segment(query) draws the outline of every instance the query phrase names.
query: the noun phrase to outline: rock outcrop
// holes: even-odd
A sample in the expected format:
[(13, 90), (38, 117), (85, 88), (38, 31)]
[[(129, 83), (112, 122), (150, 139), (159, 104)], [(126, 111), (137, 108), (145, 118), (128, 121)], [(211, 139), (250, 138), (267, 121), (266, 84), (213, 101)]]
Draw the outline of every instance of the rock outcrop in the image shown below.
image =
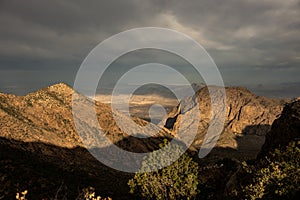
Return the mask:
[[(266, 133), (270, 130), (271, 125), (276, 118), (282, 111), (283, 104), (281, 101), (267, 98), (255, 95), (245, 88), (241, 87), (226, 87), (226, 117), (224, 126), (224, 130), (219, 139), (216, 147), (235, 149), (239, 150), (233, 155), (237, 157), (236, 153), (250, 158), (254, 158), (260, 150), (261, 146), (263, 145)], [(200, 120), (196, 137), (191, 149), (198, 150), (201, 146), (211, 119), (211, 100), (207, 87), (206, 87), (199, 90), (194, 97), (189, 97), (182, 100), (181, 112), (178, 116), (176, 121), (173, 126), (173, 133), (175, 135), (181, 125), (181, 128), (188, 133), (189, 129), (195, 121), (193, 120), (194, 116), (190, 116), (192, 109), (200, 109)], [(180, 107), (178, 105), (165, 119), (162, 123), (163, 124), (170, 118), (174, 118), (179, 112)], [(180, 120), (184, 117), (186, 121)], [(168, 126), (172, 126), (169, 123)]]
[(269, 152), (271, 152), (275, 149), (280, 147), (284, 147), (288, 145), (291, 141), (299, 141), (300, 139), (300, 100), (295, 99), (297, 100), (291, 103), (287, 104), (286, 104), (279, 118), (275, 120), (273, 124), (272, 125), (270, 132), (267, 133), (265, 142), (259, 155), (259, 157), (263, 157), (265, 155)]

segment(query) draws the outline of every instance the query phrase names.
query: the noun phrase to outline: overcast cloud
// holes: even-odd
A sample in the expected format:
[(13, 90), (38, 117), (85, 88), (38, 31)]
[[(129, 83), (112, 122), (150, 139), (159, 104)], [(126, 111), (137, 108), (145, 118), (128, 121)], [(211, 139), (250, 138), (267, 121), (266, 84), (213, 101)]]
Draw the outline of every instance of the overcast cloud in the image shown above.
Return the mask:
[(190, 36), (205, 47), (215, 61), (220, 70), (227, 85), (241, 85), (255, 88), (255, 85), (261, 84), (265, 87), (274, 90), (284, 84), (285, 90), (289, 90), (288, 84), (293, 86), (289, 94), (278, 94), (274, 96), (300, 96), (299, 90), (300, 60), (300, 0), (262, 0), (258, 1), (246, 0), (227, 0), (220, 1), (214, 0), (206, 1), (192, 0), (188, 1), (176, 0), (172, 1), (164, 0), (141, 1), (137, 0), (112, 0), (108, 1), (100, 0), (87, 1), (81, 0), (28, 0), (24, 1), (10, 0), (0, 0), (0, 91), (22, 94), (37, 88), (61, 81), (71, 84), (82, 61), (92, 48), (100, 42), (114, 34), (133, 28), (149, 26), (155, 26), (169, 28), (182, 32)]

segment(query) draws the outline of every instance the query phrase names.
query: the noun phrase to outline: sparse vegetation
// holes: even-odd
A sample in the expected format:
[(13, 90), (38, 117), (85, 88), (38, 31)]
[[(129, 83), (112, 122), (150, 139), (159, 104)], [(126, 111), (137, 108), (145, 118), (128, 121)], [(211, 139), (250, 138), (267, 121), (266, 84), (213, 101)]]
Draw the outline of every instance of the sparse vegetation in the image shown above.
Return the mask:
[(250, 174), (252, 178), (250, 182), (244, 188), (243, 192), (246, 199), (256, 199), (261, 198), (265, 199), (290, 198), (296, 197), (300, 190), (300, 170), (299, 166), (300, 164), (300, 155), (299, 142), (292, 142), (284, 149), (276, 149), (274, 153), (262, 160), (256, 165), (247, 165), (244, 161), (244, 168), (248, 174)]
[(29, 192), (26, 190), (20, 193), (18, 192), (16, 195), (16, 199), (19, 200), (28, 200), (26, 198), (26, 194)]
[[(191, 159), (185, 152), (179, 159), (172, 164), (160, 170), (154, 171), (155, 172), (136, 173), (133, 179), (129, 180), (128, 184), (130, 188), (130, 193), (134, 193), (146, 199), (194, 199), (197, 194), (198, 176), (198, 164)], [(180, 145), (166, 146), (170, 151), (172, 148), (172, 155), (167, 155), (165, 154), (161, 155), (155, 152), (148, 157), (145, 158), (142, 167), (141, 171), (152, 169), (163, 165), (169, 162), (173, 158), (180, 155), (181, 149)], [(167, 140), (165, 140), (163, 144), (160, 145), (161, 147), (167, 145)]]
[[(77, 196), (76, 200), (112, 200), (112, 198), (108, 197), (107, 198), (103, 198), (95, 193), (95, 188), (91, 187), (86, 187), (88, 188), (83, 188), (81, 193)], [(24, 190), (23, 192), (17, 192), (16, 195), (16, 200), (27, 200), (26, 195), (28, 192), (28, 190)], [(58, 197), (58, 193), (62, 191), (60, 191), (61, 187), (57, 192), (57, 193), (54, 198), (49, 198), (51, 199), (56, 200), (60, 199)], [(65, 194), (63, 199), (66, 199), (66, 195)]]
[(95, 190), (95, 188), (91, 187), (86, 187), (88, 188), (83, 188), (82, 191), (76, 199), (77, 200), (112, 200), (112, 199), (108, 197), (106, 198), (101, 198), (101, 196), (96, 195)]

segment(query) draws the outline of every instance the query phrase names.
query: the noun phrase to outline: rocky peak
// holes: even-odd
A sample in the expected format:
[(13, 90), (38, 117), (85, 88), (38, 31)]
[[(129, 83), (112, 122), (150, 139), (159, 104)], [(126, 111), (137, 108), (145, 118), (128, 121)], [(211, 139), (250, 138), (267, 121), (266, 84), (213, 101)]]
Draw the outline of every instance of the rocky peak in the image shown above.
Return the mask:
[(46, 89), (53, 92), (64, 93), (65, 93), (69, 94), (73, 92), (73, 91), (72, 87), (64, 83), (57, 83), (59, 84), (55, 84), (48, 87)]
[[(270, 99), (265, 97), (258, 96), (252, 93), (244, 87), (225, 87), (226, 95), (226, 117), (224, 126), (224, 130), (219, 139), (217, 147), (240, 149), (246, 148), (249, 153), (251, 148), (254, 148), (252, 157), (256, 156), (264, 142), (265, 135), (270, 129), (272, 123), (281, 112), (283, 105), (279, 100)], [(197, 106), (200, 111), (200, 122), (198, 128), (198, 132), (194, 144), (191, 148), (196, 149), (200, 148), (210, 122), (211, 116), (211, 101), (208, 89), (206, 86), (198, 91), (194, 97), (189, 97), (182, 100), (183, 104), (181, 107), (181, 114), (178, 110), (181, 106), (177, 106), (165, 119), (162, 123), (164, 123), (166, 127), (172, 127), (173, 134), (176, 134), (180, 125), (184, 127), (182, 130), (189, 131), (189, 127), (195, 122), (193, 120), (181, 121), (181, 120), (185, 114), (185, 119), (192, 119), (194, 116), (187, 116), (192, 112), (186, 112), (196, 108)], [(179, 113), (180, 113), (176, 118), (176, 120), (173, 125), (165, 123), (171, 121), (167, 119), (173, 119)]]

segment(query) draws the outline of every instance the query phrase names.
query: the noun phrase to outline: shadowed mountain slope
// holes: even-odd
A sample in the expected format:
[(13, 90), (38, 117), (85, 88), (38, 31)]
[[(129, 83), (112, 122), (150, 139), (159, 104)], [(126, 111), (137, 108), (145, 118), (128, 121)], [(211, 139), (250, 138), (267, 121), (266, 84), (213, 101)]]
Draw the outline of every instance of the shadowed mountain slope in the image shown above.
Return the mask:
[(300, 139), (300, 100), (296, 100), (296, 101), (286, 105), (283, 110), (279, 118), (275, 120), (273, 124), (272, 125), (271, 130), (267, 133), (266, 138), (266, 140), (259, 155), (259, 157), (263, 157), (264, 156), (269, 152), (273, 151), (274, 149), (287, 146), (291, 141), (299, 141)]
[[(300, 159), (299, 155), (300, 139), (300, 101), (298, 100), (285, 105), (281, 114), (273, 123), (270, 130), (266, 135), (266, 139), (257, 158), (248, 161), (239, 166), (237, 171), (230, 178), (226, 185), (226, 193), (231, 196), (232, 199), (246, 199), (245, 194), (250, 200), (249, 195), (251, 195), (253, 200), (259, 193), (261, 199), (298, 199), (300, 194), (299, 179), (300, 172), (299, 167)], [(285, 192), (277, 192), (281, 190)]]

